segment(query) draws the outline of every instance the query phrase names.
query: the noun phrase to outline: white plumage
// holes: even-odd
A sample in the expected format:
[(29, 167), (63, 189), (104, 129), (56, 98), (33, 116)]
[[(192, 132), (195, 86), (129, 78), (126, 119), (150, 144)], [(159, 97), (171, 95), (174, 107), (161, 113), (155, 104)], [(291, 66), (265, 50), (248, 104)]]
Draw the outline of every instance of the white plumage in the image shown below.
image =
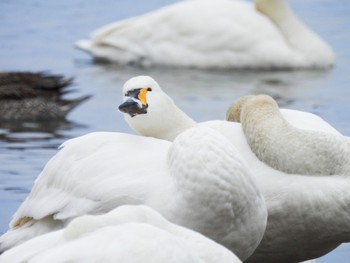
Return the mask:
[(227, 113), (227, 120), (241, 122), (245, 136), (250, 147), (260, 160), (274, 168), (287, 173), (307, 174), (316, 175), (326, 175), (341, 174), (350, 175), (350, 141), (348, 137), (337, 134), (315, 130), (310, 130), (300, 129), (292, 125), (283, 117), (277, 104), (272, 97), (265, 95), (250, 95), (239, 98), (230, 108)]
[(155, 65), (178, 66), (206, 68), (263, 68), (267, 69), (280, 68), (328, 68), (334, 63), (334, 55), (332, 49), (314, 33), (305, 26), (293, 13), (284, 0), (258, 0), (253, 4), (243, 1), (221, 0), (202, 0), (200, 1), (181, 1), (144, 15), (113, 23), (105, 26), (92, 33), (90, 40), (81, 40), (76, 43), (77, 47), (89, 53), (94, 57), (123, 64), (137, 64), (145, 66)]
[(87, 215), (74, 219), (65, 229), (39, 236), (5, 252), (0, 258), (0, 263), (17, 263), (30, 262), (34, 263), (59, 262), (102, 262), (153, 263), (171, 262), (176, 263), (237, 263), (241, 262), (234, 254), (224, 247), (196, 232), (171, 223), (154, 210), (145, 206), (121, 206), (106, 214), (97, 216)]
[(252, 179), (249, 170), (237, 151), (223, 136), (211, 129), (202, 127), (189, 130), (179, 135), (173, 143), (161, 140), (119, 133), (97, 132), (73, 139), (64, 143), (60, 150), (47, 164), (37, 179), (31, 192), (15, 214), (11, 224), (12, 228), (0, 238), (0, 247), (2, 251), (33, 237), (66, 226), (73, 218), (86, 214), (99, 214), (107, 212), (118, 206), (126, 204), (143, 204), (154, 208), (170, 221), (197, 231), (224, 245), (244, 260), (255, 250), (263, 235), (266, 226), (267, 210), (263, 199)]
[[(253, 172), (254, 179), (263, 193), (268, 209), (268, 224), (262, 242), (247, 262), (297, 262), (322, 256), (342, 243), (350, 241), (350, 179), (348, 174), (328, 176), (311, 176), (285, 173), (274, 169), (259, 160), (249, 147), (240, 123), (221, 121), (210, 121), (197, 124), (176, 106), (151, 77), (141, 76), (130, 79), (124, 86), (123, 91), (126, 100), (120, 107), (123, 112), (128, 113), (124, 103), (131, 103), (129, 90), (140, 90), (147, 87), (151, 89), (146, 95), (146, 112), (132, 117), (128, 114), (125, 114), (125, 119), (132, 128), (143, 135), (156, 137), (164, 139), (173, 140), (179, 132), (199, 125), (213, 128), (225, 135), (235, 146), (246, 161)], [(312, 114), (299, 111), (287, 110), (281, 110), (282, 115), (289, 121), (298, 128), (330, 133), (340, 136), (336, 130), (320, 118)], [(269, 130), (260, 132), (270, 133)], [(137, 103), (137, 98), (132, 98)], [(278, 147), (284, 147), (280, 143)], [(148, 128), (149, 124), (152, 129)]]

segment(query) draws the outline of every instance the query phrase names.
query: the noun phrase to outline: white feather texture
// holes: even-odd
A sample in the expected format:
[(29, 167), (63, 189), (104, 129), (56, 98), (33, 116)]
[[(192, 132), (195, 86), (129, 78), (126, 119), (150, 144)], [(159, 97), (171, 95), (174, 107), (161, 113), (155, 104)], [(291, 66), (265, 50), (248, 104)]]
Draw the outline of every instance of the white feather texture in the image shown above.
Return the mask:
[(121, 206), (106, 214), (95, 216), (87, 215), (76, 218), (64, 229), (37, 237), (7, 251), (0, 256), (0, 263), (19, 263), (30, 262), (34, 263), (59, 262), (94, 262), (159, 263), (167, 262), (174, 263), (215, 263), (219, 262), (228, 263), (237, 263), (241, 262), (234, 254), (224, 247), (196, 232), (171, 223), (154, 210), (145, 206)]
[(350, 139), (340, 134), (336, 134), (314, 130), (313, 131), (297, 128), (292, 125), (283, 117), (275, 100), (271, 97), (267, 95), (251, 95), (239, 98), (230, 108), (227, 113), (227, 120), (241, 122), (244, 133), (250, 147), (260, 160), (274, 168), (289, 173), (324, 175), (341, 174), (350, 175)]
[(155, 65), (178, 66), (206, 68), (262, 68), (266, 69), (287, 68), (328, 68), (334, 63), (334, 55), (332, 49), (314, 33), (305, 26), (293, 13), (284, 0), (256, 0), (256, 5), (243, 1), (221, 0), (202, 0), (200, 1), (181, 1), (144, 15), (113, 23), (105, 26), (92, 33), (90, 40), (81, 40), (76, 43), (77, 47), (89, 53), (94, 57), (123, 64), (137, 64), (145, 66)]
[(199, 127), (180, 134), (172, 143), (157, 139), (119, 133), (97, 132), (73, 139), (65, 142), (60, 150), (47, 164), (37, 179), (31, 192), (16, 212), (11, 223), (11, 229), (0, 238), (0, 249), (5, 250), (34, 236), (54, 230), (51, 226), (55, 224), (57, 228), (62, 228), (74, 218), (86, 214), (102, 214), (124, 204), (142, 204), (154, 208), (170, 221), (194, 230), (226, 246), (243, 260), (251, 255), (260, 242), (266, 227), (267, 211), (263, 198), (253, 181), (249, 169), (234, 146), (222, 135), (209, 128)]
[[(149, 87), (153, 90), (147, 93), (148, 113), (131, 117), (125, 113), (125, 119), (130, 126), (138, 132), (144, 134), (142, 127), (151, 123), (153, 128), (144, 135), (171, 140), (176, 137), (176, 133), (196, 126), (208, 126), (220, 132), (228, 138), (234, 145), (249, 165), (255, 180), (263, 193), (268, 209), (268, 224), (262, 242), (247, 262), (298, 262), (322, 256), (344, 242), (350, 242), (350, 181), (349, 174), (311, 176), (285, 173), (272, 168), (259, 160), (249, 146), (240, 123), (221, 121), (210, 121), (197, 124), (192, 120), (173, 103), (162, 103), (171, 100), (161, 89), (158, 84), (150, 85), (149, 77), (141, 76), (127, 81), (123, 89), (123, 94), (132, 89)], [(282, 115), (289, 122), (297, 128), (311, 130), (341, 136), (333, 127), (319, 117), (312, 114), (299, 111), (287, 110), (281, 110)], [(169, 123), (177, 123), (176, 127), (182, 127), (174, 133), (166, 129), (174, 129)], [(284, 147), (280, 143), (279, 147)]]

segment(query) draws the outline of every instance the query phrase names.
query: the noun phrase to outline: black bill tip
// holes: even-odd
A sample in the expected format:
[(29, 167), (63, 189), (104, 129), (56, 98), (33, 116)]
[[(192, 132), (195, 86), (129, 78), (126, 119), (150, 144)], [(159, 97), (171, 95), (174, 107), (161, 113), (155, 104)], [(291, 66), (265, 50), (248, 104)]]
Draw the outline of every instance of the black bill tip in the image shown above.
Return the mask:
[(132, 100), (128, 100), (118, 106), (119, 111), (125, 113), (129, 114), (132, 118), (133, 117), (140, 114), (146, 114), (147, 112), (147, 107), (148, 105), (140, 107), (140, 106), (136, 101)]

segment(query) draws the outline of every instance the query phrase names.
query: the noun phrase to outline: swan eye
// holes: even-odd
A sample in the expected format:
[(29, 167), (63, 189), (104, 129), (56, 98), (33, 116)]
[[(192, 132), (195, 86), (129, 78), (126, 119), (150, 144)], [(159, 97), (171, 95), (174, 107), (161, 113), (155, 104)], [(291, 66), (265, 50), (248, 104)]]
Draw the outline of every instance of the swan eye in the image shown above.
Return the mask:
[(142, 104), (146, 106), (147, 105), (147, 101), (146, 98), (147, 92), (152, 91), (152, 89), (148, 87), (149, 88), (141, 88), (130, 90), (125, 93), (125, 97), (131, 97), (139, 100)]

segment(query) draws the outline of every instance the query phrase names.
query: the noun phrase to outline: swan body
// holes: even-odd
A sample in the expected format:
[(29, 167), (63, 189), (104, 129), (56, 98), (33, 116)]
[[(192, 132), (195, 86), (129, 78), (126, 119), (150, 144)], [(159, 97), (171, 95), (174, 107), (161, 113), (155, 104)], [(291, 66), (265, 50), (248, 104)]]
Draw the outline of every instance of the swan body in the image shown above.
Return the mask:
[(224, 247), (196, 232), (169, 222), (157, 212), (149, 207), (143, 206), (121, 206), (104, 215), (87, 215), (76, 218), (64, 229), (37, 237), (5, 252), (0, 258), (0, 263), (17, 263), (30, 261), (38, 263), (43, 262), (120, 262), (135, 263), (140, 262), (159, 263), (163, 262), (204, 263), (214, 263), (218, 262), (229, 263), (237, 263), (241, 262), (233, 253)]
[(334, 63), (334, 55), (332, 49), (314, 33), (305, 26), (293, 13), (284, 0), (258, 0), (253, 4), (242, 1), (220, 0), (202, 0), (200, 1), (181, 1), (144, 15), (113, 23), (105, 26), (92, 33), (90, 40), (81, 40), (76, 43), (77, 47), (89, 53), (95, 58), (125, 64), (136, 64), (144, 66), (157, 65), (194, 67), (203, 68), (260, 68), (265, 69), (288, 68), (328, 68)]
[[(197, 124), (187, 116), (182, 118), (185, 113), (171, 103), (163, 103), (171, 99), (161, 89), (159, 85), (148, 76), (138, 76), (127, 81), (123, 88), (124, 101), (120, 108), (124, 114), (126, 122), (134, 129), (142, 134), (145, 132), (140, 127), (152, 122), (153, 134), (148, 133), (143, 135), (152, 136), (172, 140), (176, 135), (165, 129), (174, 129), (170, 124), (167, 128), (168, 122), (177, 123), (177, 127), (188, 129), (195, 126), (208, 126), (222, 133), (237, 149), (250, 166), (255, 180), (262, 192), (266, 201), (268, 210), (268, 224), (262, 241), (247, 262), (298, 262), (319, 257), (327, 253), (342, 243), (350, 241), (350, 188), (350, 176), (345, 174), (313, 176), (294, 174), (290, 174), (274, 169), (258, 159), (248, 144), (240, 123), (221, 121), (210, 121)], [(340, 133), (327, 123), (313, 114), (290, 110), (281, 110), (282, 115), (293, 125), (301, 129), (314, 130), (340, 136)], [(144, 107), (143, 113), (131, 117), (126, 107), (134, 102), (142, 108), (142, 104), (135, 95), (145, 87), (150, 88), (143, 99)], [(173, 116), (178, 116), (176, 121)]]
[(67, 141), (60, 150), (47, 164), (37, 179), (29, 195), (16, 212), (10, 225), (11, 229), (0, 238), (0, 250), (3, 251), (28, 239), (66, 226), (72, 219), (85, 214), (100, 214), (105, 213), (121, 205), (147, 205), (158, 211), (166, 218), (172, 222), (194, 230), (222, 244), (231, 250), (243, 260), (251, 255), (259, 243), (265, 230), (267, 218), (267, 212), (264, 200), (251, 178), (250, 171), (234, 147), (229, 145), (227, 139), (210, 128), (198, 127), (180, 134), (173, 143), (166, 141), (126, 134), (102, 132), (93, 133)]
[(228, 111), (227, 120), (241, 122), (245, 136), (250, 147), (260, 160), (274, 168), (289, 173), (324, 175), (341, 174), (350, 175), (350, 142), (349, 138), (341, 135), (336, 135), (325, 132), (300, 129), (293, 126), (283, 117), (275, 100), (271, 97), (267, 95), (252, 95), (242, 97), (233, 104)]

